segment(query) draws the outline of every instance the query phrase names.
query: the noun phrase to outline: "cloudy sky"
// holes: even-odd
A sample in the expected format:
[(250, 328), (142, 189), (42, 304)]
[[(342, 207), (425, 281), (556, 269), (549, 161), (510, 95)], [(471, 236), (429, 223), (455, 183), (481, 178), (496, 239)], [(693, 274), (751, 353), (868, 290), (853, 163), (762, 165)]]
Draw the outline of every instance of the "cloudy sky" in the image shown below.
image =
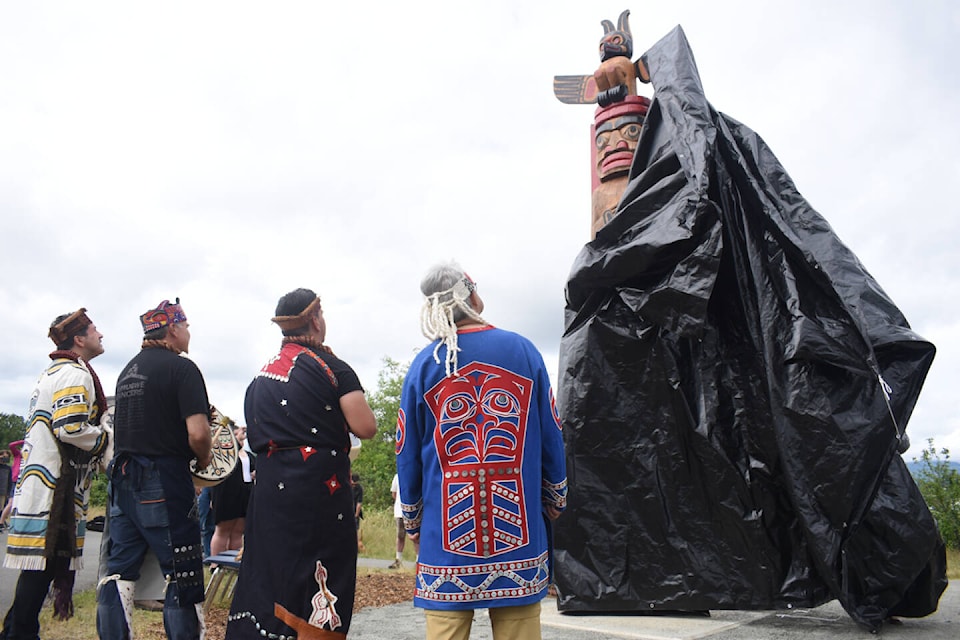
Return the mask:
[(484, 2), (36, 2), (0, 4), (0, 332), (7, 344), (0, 359), (0, 412), (26, 414), (30, 393), (51, 349), (46, 330), (54, 316), (84, 306), (105, 336), (106, 353), (93, 362), (110, 394), (122, 366), (140, 349), (139, 315), (166, 298), (180, 297), (192, 325), (191, 356), (204, 372), (211, 400), (226, 414), (242, 419), (243, 389), (279, 343), (279, 331), (269, 322), (279, 295), (303, 285), (322, 294), (332, 349), (356, 368), (368, 390), (374, 389), (384, 356), (405, 361), (425, 342), (418, 330), (419, 280), (427, 266), (456, 257), (478, 281), (489, 322), (526, 334), (539, 346), (555, 376), (567, 275), (590, 230), (589, 106), (561, 105), (552, 95), (552, 76), (593, 72), (602, 21), (629, 9), (637, 56), (679, 23), (690, 41), (708, 98), (714, 107), (753, 128), (768, 142), (810, 203), (823, 214), (938, 353), (909, 428), (915, 457), (928, 437), (960, 454), (960, 416), (954, 403), (960, 378), (960, 267), (957, 187), (960, 183), (960, 73), (960, 8), (949, 0), (812, 0), (788, 3), (682, 0), (660, 3), (488, 0)]

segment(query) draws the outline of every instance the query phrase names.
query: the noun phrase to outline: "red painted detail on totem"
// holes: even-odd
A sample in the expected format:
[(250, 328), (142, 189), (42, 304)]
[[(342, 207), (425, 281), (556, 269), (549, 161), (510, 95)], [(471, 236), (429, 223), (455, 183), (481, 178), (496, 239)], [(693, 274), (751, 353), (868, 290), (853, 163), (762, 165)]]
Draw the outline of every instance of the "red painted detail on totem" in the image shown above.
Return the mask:
[(606, 107), (598, 107), (595, 113), (595, 125), (599, 125), (611, 119), (625, 115), (634, 115), (636, 114), (645, 115), (648, 111), (651, 101), (647, 98), (643, 96), (628, 96), (622, 101), (616, 102)]
[(634, 151), (627, 149), (615, 151), (607, 155), (601, 163), (601, 167), (604, 173), (608, 172), (613, 169), (623, 167), (629, 169), (633, 161)]

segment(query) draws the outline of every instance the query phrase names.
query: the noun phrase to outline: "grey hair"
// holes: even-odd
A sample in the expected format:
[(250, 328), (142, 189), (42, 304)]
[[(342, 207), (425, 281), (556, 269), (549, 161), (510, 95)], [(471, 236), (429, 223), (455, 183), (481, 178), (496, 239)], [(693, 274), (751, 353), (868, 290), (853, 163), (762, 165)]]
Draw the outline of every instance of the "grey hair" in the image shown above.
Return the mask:
[(457, 343), (457, 322), (469, 318), (479, 322), (485, 322), (469, 303), (469, 298), (477, 287), (455, 261), (433, 265), (421, 281), (421, 291), (426, 298), (421, 313), (421, 330), (426, 338), (439, 341), (434, 349), (434, 360), (440, 364), (439, 351), (441, 346), (446, 345), (445, 371), (447, 377), (458, 372), (457, 354), (460, 350)]

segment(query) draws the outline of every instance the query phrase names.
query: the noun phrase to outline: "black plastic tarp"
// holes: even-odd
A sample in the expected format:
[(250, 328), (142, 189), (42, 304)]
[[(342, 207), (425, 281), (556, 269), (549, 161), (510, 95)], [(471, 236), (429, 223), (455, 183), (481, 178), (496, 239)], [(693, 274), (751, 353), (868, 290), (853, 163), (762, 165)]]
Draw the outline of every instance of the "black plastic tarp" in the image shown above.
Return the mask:
[(820, 215), (808, 205), (765, 143), (749, 128), (714, 109), (705, 98), (691, 50), (679, 26), (643, 55), (655, 90), (619, 212), (578, 255), (568, 280), (565, 331), (561, 344), (558, 402), (564, 427), (570, 487), (568, 509), (556, 525), (555, 566), (560, 610), (572, 612), (790, 608), (815, 606), (837, 598), (855, 621), (874, 630), (890, 615), (921, 616), (933, 612), (946, 585), (944, 547), (931, 516), (897, 449), (934, 354), (934, 346), (914, 333), (899, 310)]

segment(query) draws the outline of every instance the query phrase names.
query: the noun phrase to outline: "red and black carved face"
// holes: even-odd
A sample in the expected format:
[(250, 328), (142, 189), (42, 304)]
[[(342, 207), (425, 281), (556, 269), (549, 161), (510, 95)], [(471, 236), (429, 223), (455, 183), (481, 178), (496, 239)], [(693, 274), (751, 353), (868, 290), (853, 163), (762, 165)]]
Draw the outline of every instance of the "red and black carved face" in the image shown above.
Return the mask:
[(599, 49), (601, 61), (617, 56), (633, 57), (632, 36), (628, 23), (629, 9), (621, 13), (616, 29), (611, 21), (605, 19), (601, 23), (604, 29), (604, 34), (601, 39)]
[(596, 151), (596, 168), (598, 177), (602, 181), (629, 171), (645, 117), (641, 114), (631, 114), (609, 120), (597, 127), (595, 135)]

